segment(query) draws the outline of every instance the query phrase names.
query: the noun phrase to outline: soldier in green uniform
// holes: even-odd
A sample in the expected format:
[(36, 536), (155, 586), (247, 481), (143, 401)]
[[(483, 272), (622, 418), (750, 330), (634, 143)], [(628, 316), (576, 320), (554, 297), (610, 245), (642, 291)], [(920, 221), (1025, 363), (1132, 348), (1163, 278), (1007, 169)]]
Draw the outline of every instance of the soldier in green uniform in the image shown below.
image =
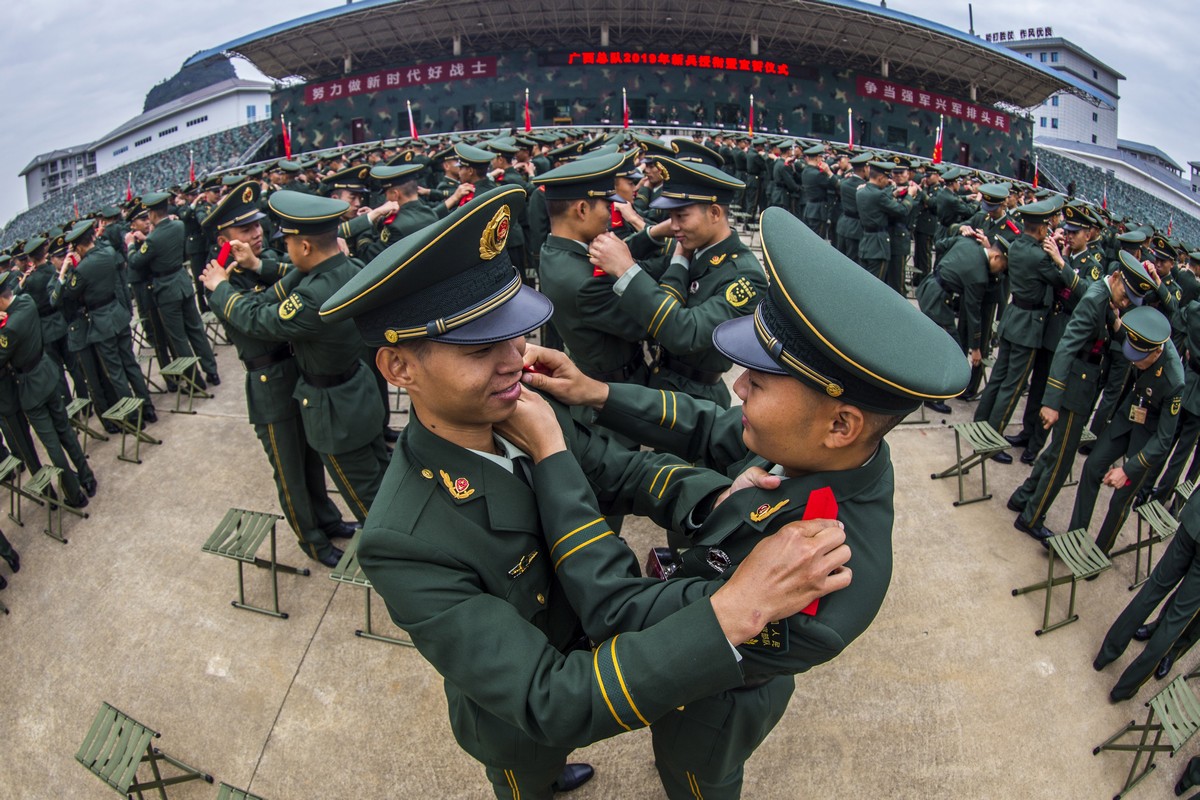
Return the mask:
[[(41, 322), (42, 341), (45, 351), (58, 366), (61, 376), (59, 392), (65, 404), (73, 397), (66, 381), (66, 371), (70, 371), (82, 398), (90, 397), (73, 353), (68, 350), (66, 339), (67, 326), (61, 310), (51, 303), (49, 285), (56, 273), (48, 258), (50, 243), (45, 237), (36, 237), (27, 242), (26, 249), (33, 266), (21, 281), (21, 291), (33, 299)], [(65, 237), (61, 233), (54, 238), (63, 240), (59, 246), (65, 251)]]
[[(110, 383), (117, 399), (135, 396), (143, 400), (142, 418), (149, 423), (157, 422), (157, 416), (133, 348), (130, 328), (131, 312), (117, 300), (118, 286), (117, 254), (109, 247), (96, 245), (92, 219), (75, 224), (65, 237), (65, 242), (80, 260), (71, 268), (71, 260), (65, 260), (56, 278), (50, 285), (51, 303), (63, 303), (68, 325), (68, 346), (78, 354), (90, 346), (94, 351), (100, 368)], [(99, 396), (93, 385), (92, 398)]]
[[(1120, 356), (1125, 335), (1123, 330), (1117, 329), (1110, 338), (1111, 366), (1097, 406), (1088, 429), (1098, 437), (1107, 426), (1125, 385), (1130, 369), (1128, 361)], [(1141, 231), (1130, 231), (1115, 237), (1118, 252), (1123, 251), (1129, 253), (1138, 262), (1142, 262), (1142, 248), (1147, 240), (1147, 235)], [(1110, 274), (1120, 268), (1120, 261), (1115, 259), (1108, 265), (1107, 272)], [(1090, 452), (1091, 444), (1082, 446), (1079, 452), (1086, 454)]]
[(763, 207), (769, 163), (765, 154), (766, 142), (760, 137), (756, 137), (751, 141), (751, 145), (746, 151), (746, 179), (743, 194), (744, 199), (743, 204), (749, 219), (748, 228), (757, 229), (759, 215)]
[(201, 312), (208, 311), (203, 293), (199, 288), (199, 274), (203, 270), (206, 258), (205, 239), (201, 226), (204, 214), (197, 214), (197, 208), (192, 202), (198, 198), (192, 185), (193, 192), (181, 191), (174, 196), (174, 213), (185, 226), (185, 241), (184, 252), (186, 269), (192, 277), (196, 291), (197, 303)]
[(937, 196), (935, 209), (938, 225), (937, 240), (941, 240), (950, 235), (950, 229), (955, 225), (970, 219), (977, 210), (960, 192), (960, 185), (964, 172), (960, 168), (952, 167), (943, 174), (944, 186)]
[[(342, 552), (330, 540), (353, 535), (355, 527), (346, 524), (327, 493), (324, 467), (318, 453), (305, 441), (299, 405), (293, 396), (300, 375), (289, 343), (255, 338), (226, 323), (226, 331), (246, 371), (245, 387), (248, 415), (270, 463), (281, 509), (306, 556), (334, 568)], [(227, 272), (229, 284), (240, 292), (273, 292), (276, 281), (292, 269), (274, 251), (264, 250), (258, 183), (247, 183), (237, 187), (210, 211), (205, 224), (214, 228), (219, 243), (230, 242), (232, 259)]]
[(826, 222), (827, 218), (826, 197), (830, 186), (833, 182), (832, 172), (824, 159), (825, 145), (816, 145), (803, 150), (805, 165), (800, 175), (800, 180), (802, 187), (802, 199), (804, 204), (803, 221), (822, 238), (827, 238)]
[[(168, 364), (179, 354), (172, 353), (170, 341), (154, 298), (152, 277), (135, 271), (130, 277), (129, 285), (134, 303), (130, 308), (131, 315), (135, 309), (143, 336), (153, 350), (160, 368)], [(148, 209), (140, 203), (140, 198), (135, 198), (129, 212), (129, 228), (124, 235), (122, 252), (127, 254), (130, 249), (136, 250), (151, 231), (148, 216)], [(205, 204), (196, 212), (200, 220), (212, 207)], [(174, 380), (166, 380), (167, 392), (175, 392), (177, 388)], [(202, 228), (202, 237), (207, 241)]]
[(728, 205), (739, 184), (724, 172), (712, 166), (659, 157), (658, 162), (666, 177), (661, 195), (654, 203), (668, 211), (677, 247), (659, 280), (635, 260), (625, 242), (609, 233), (594, 239), (589, 246), (592, 263), (615, 279), (611, 289), (619, 298), (618, 307), (642, 326), (643, 335), (661, 345), (662, 353), (650, 384), (708, 398), (727, 408), (731, 397), (721, 377), (733, 364), (712, 345), (712, 331), (721, 321), (751, 314), (766, 284), (760, 264), (729, 225)]
[(859, 250), (860, 262), (864, 268), (880, 280), (885, 282), (891, 257), (891, 245), (889, 230), (892, 220), (908, 219), (914, 201), (908, 195), (917, 196), (910, 186), (902, 187), (905, 191), (905, 198), (898, 199), (900, 188), (895, 187), (891, 178), (892, 162), (873, 161), (868, 163), (869, 179), (856, 194), (857, 208), (862, 229)]
[(934, 238), (937, 232), (938, 225), (935, 211), (937, 195), (942, 191), (942, 178), (938, 165), (927, 165), (919, 182), (923, 193), (923, 201), (917, 211), (913, 231), (914, 253), (913, 257), (914, 269), (914, 282), (918, 283), (931, 274), (933, 263)]
[(168, 206), (170, 195), (166, 193), (154, 193), (141, 197), (142, 205), (147, 209), (152, 231), (129, 255), (130, 270), (139, 278), (150, 281), (155, 302), (173, 352), (178, 357), (197, 356), (205, 378), (198, 381), (202, 389), (206, 383), (215, 386), (220, 383), (217, 364), (197, 306), (192, 276), (185, 268), (186, 227), (180, 220), (172, 218)]
[(862, 227), (858, 212), (857, 195), (859, 188), (866, 184), (868, 164), (874, 157), (869, 153), (862, 153), (848, 160), (851, 172), (841, 178), (839, 185), (839, 195), (842, 211), (837, 223), (835, 243), (839, 251), (856, 263), (860, 263), (859, 248), (862, 232)]
[[(1127, 386), (1111, 422), (1098, 439), (1085, 462), (1078, 487), (1069, 530), (1088, 527), (1101, 483), (1115, 488), (1106, 516), (1097, 535), (1097, 545), (1106, 554), (1111, 550), (1135, 497), (1147, 479), (1152, 480), (1171, 447), (1181, 406), (1184, 381), (1178, 354), (1170, 340), (1170, 324), (1161, 313), (1149, 306), (1132, 309), (1121, 317), (1126, 334), (1122, 352), (1135, 369), (1134, 378)], [(1113, 466), (1123, 455), (1125, 459), (1123, 466)]]
[[(640, 579), (635, 556), (601, 524), (601, 511), (637, 510), (675, 528), (730, 483), (710, 471), (687, 469), (673, 456), (630, 452), (574, 423), (566, 411), (521, 386), (524, 335), (550, 317), (551, 303), (523, 284), (504, 251), (507, 229), (525, 193), (508, 186), (485, 195), (384, 254), (325, 304), (322, 316), (340, 322), (353, 315), (390, 381), (407, 388), (414, 407), (358, 546), (360, 564), (398, 623), (444, 679), (452, 728), (462, 749), (484, 765), (497, 797), (545, 800), (590, 778), (591, 767), (564, 764), (573, 748), (657, 721), (681, 706), (746, 683), (733, 646), (759, 634), (763, 620), (791, 616), (812, 596), (846, 584), (846, 572), (829, 573), (847, 553), (832, 544), (843, 538), (824, 522), (795, 523), (763, 541), (727, 582)], [(597, 634), (619, 607), (630, 618), (674, 610), (656, 623), (613, 636)], [(806, 524), (815, 533), (802, 559), (781, 551)], [(561, 569), (576, 557), (588, 583), (566, 587)], [(764, 558), (790, 567), (776, 578), (761, 573)], [(746, 618), (751, 595), (763, 613)], [(805, 560), (820, 579), (800, 578)], [(486, 661), (473, 656), (479, 647), (490, 655)]]
[[(487, 144), (487, 149), (493, 153), (490, 176), (497, 185), (513, 185), (521, 187), (528, 194), (532, 188), (529, 182), (530, 176), (514, 167), (512, 159), (519, 151), (518, 147), (505, 141), (492, 141)], [(513, 262), (522, 273), (529, 285), (534, 285), (533, 277), (529, 270), (527, 243), (529, 239), (529, 219), (524, 207), (516, 219), (508, 241), (509, 255)], [(476, 191), (487, 191), (486, 186)]]
[(489, 151), (461, 142), (454, 146), (454, 150), (459, 162), (459, 174), (462, 182), (469, 184), (473, 187), (473, 191), (466, 194), (459, 201), (460, 206), (470, 201), (473, 197), (490, 191), (499, 185), (489, 176), (489, 169), (494, 158), (494, 154)]
[[(974, 421), (986, 421), (1002, 435), (1015, 409), (1042, 341), (1051, 292), (1065, 288), (1073, 290), (1079, 284), (1079, 277), (1064, 260), (1061, 265), (1052, 259), (1051, 250), (1058, 252), (1053, 242), (1047, 242), (1050, 228), (1049, 220), (1058, 210), (1051, 201), (1041, 201), (1018, 208), (1024, 224), (1023, 233), (1012, 242), (1009, 251), (1008, 279), (1012, 289), (1012, 300), (1006, 308), (999, 329), (1000, 344), (998, 354), (987, 385), (974, 414)], [(1012, 456), (1004, 451), (993, 457), (999, 463), (1012, 463)]]
[(11, 371), (12, 379), (16, 384), (21, 408), (52, 463), (62, 471), (61, 480), (66, 503), (77, 508), (87, 506), (89, 497), (96, 495), (97, 482), (67, 417), (65, 403), (60, 393), (62, 370), (45, 352), (42, 345), (42, 327), (35, 301), (27, 295), (14, 295), (18, 278), (14, 272), (0, 272), (0, 337), (0, 370)]
[(240, 292), (229, 282), (226, 270), (211, 262), (201, 277), (211, 294), (210, 304), (216, 314), (234, 328), (259, 340), (291, 343), (300, 375), (293, 396), (299, 403), (306, 440), (322, 460), (355, 518), (362, 522), (379, 487), (388, 456), (382, 434), (385, 418), (371, 371), (361, 360), (363, 341), (351, 323), (332, 325), (321, 322), (319, 307), (359, 270), (337, 247), (337, 226), (347, 207), (346, 202), (285, 191), (276, 192), (269, 202), (271, 211), (281, 220), (278, 229), (285, 241), (291, 261), (303, 276), (287, 292)]
[(911, 181), (911, 173), (908, 160), (898, 155), (891, 158), (893, 165), (891, 176), (893, 184), (898, 187), (897, 196), (910, 202), (906, 216), (888, 219), (889, 253), (886, 282), (898, 293), (904, 296), (907, 292), (906, 280), (908, 264), (912, 250), (912, 238), (910, 232), (916, 216), (924, 203), (924, 198), (919, 185)]
[[(537, 350), (525, 357), (536, 366), (525, 382), (600, 410), (596, 420), (647, 444), (733, 476), (752, 468), (781, 477), (779, 488), (749, 488), (733, 493), (687, 536), (687, 547), (673, 559), (672, 577), (724, 578), (735, 574), (743, 554), (766, 534), (829, 503), (817, 516), (835, 512), (846, 528), (854, 580), (849, 588), (821, 601), (815, 610), (781, 621), (745, 652), (743, 668), (757, 686), (694, 701), (652, 725), (656, 765), (670, 798), (726, 798), (740, 795), (742, 765), (784, 710), (795, 683), (792, 676), (831, 659), (866, 629), (880, 607), (890, 581), (893, 475), (885, 433), (925, 399), (954, 397), (970, 375), (953, 341), (903, 300), (856, 267), (798, 220), (779, 209), (767, 209), (761, 221), (770, 288), (754, 316), (724, 322), (714, 333), (715, 344), (746, 370), (734, 384), (743, 406), (730, 410), (681, 394), (619, 384), (607, 386), (583, 378), (558, 354)], [(558, 568), (569, 593), (605, 571), (590, 549)], [(609, 620), (613, 632), (629, 629), (622, 616)], [(869, 316), (881, 324), (865, 328), (849, 321)]]
[(1078, 302), (1056, 348), (1039, 411), (1044, 428), (1051, 430), (1049, 446), (1038, 459), (1031, 474), (1008, 500), (1008, 508), (1018, 514), (1013, 526), (1042, 542), (1054, 534), (1044, 526), (1044, 519), (1062, 487), (1070, 470), (1085, 425), (1095, 405), (1105, 376), (1112, 368), (1109, 340), (1119, 314), (1140, 303), (1153, 290), (1153, 281), (1143, 265), (1125, 253), (1118, 271), (1092, 283)]

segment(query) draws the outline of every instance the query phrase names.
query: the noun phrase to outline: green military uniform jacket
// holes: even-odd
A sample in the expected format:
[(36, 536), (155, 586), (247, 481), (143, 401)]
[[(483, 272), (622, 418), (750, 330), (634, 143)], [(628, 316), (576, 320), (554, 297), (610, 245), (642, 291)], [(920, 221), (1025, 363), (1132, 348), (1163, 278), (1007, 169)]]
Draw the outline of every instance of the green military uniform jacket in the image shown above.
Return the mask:
[(826, 215), (826, 197), (830, 186), (833, 182), (832, 176), (828, 173), (810, 165), (805, 165), (800, 176), (802, 187), (802, 197), (804, 204), (803, 220), (813, 228), (822, 222)]
[(1060, 268), (1055, 265), (1040, 243), (1030, 235), (1022, 234), (1011, 243), (1008, 256), (1008, 273), (1012, 301), (1006, 306), (1000, 323), (999, 334), (1001, 338), (1028, 348), (1040, 348), (1046, 320), (1051, 306), (1050, 292), (1057, 288), (1075, 289), (1081, 279), (1067, 262)]
[[(1116, 406), (1108, 430), (1114, 439), (1131, 431), (1130, 447), (1141, 447), (1134, 456), (1127, 458), (1123, 468), (1130, 481), (1137, 483), (1147, 470), (1159, 468), (1173, 447), (1184, 386), (1183, 368), (1174, 345), (1168, 340), (1159, 359), (1146, 370), (1133, 369), (1132, 382), (1126, 384), (1125, 391)], [(1147, 408), (1147, 418), (1143, 425), (1129, 419), (1133, 408)]]
[(183, 222), (176, 219), (166, 219), (157, 224), (140, 246), (129, 253), (129, 264), (136, 280), (149, 280), (156, 300), (160, 303), (169, 303), (193, 296), (195, 292), (192, 276), (183, 269), (186, 239), (186, 230)]
[(1185, 386), (1182, 398), (1182, 408), (1194, 416), (1200, 416), (1200, 302), (1194, 300), (1178, 309), (1172, 320), (1174, 330), (1182, 335), (1186, 350), (1190, 356), (1185, 365)]
[[(433, 210), (418, 199), (407, 202), (401, 205), (391, 222), (386, 222), (381, 226), (379, 234), (380, 251), (402, 238), (418, 231), (438, 221), (437, 215)], [(369, 258), (373, 258), (375, 254), (371, 254)]]
[[(690, 468), (672, 457), (632, 453), (572, 422), (565, 408), (554, 404), (570, 450), (529, 466), (533, 489), (502, 466), (431, 434), (414, 414), (401, 435), (361, 536), (357, 557), (367, 577), (386, 602), (391, 616), (444, 679), (452, 729), (462, 749), (485, 764), (517, 767), (545, 758), (545, 748), (574, 748), (651, 723), (682, 704), (742, 684), (742, 673), (707, 600), (700, 598), (655, 626), (588, 643), (589, 627), (598, 628), (618, 602), (637, 602), (647, 612), (660, 602), (676, 610), (693, 581), (678, 585), (638, 578), (637, 558), (610, 530), (601, 513), (639, 512), (671, 526), (680, 525), (693, 506), (729, 482), (717, 474)], [(620, 566), (577, 590), (573, 608), (560, 576), (564, 563), (603, 553)]]
[(941, 230), (946, 231), (953, 225), (969, 219), (977, 210), (975, 206), (964, 199), (955, 192), (948, 189), (943, 189), (937, 193), (935, 204), (935, 213)]
[(838, 220), (836, 230), (837, 235), (845, 239), (856, 241), (861, 240), (862, 226), (858, 214), (857, 195), (859, 187), (866, 183), (865, 179), (858, 175), (852, 173), (841, 178), (839, 188), (840, 200), (842, 207), (842, 213)]
[[(744, 489), (732, 494), (705, 519), (698, 529), (685, 529), (692, 546), (680, 556), (682, 573), (707, 578), (717, 577), (706, 556), (709, 548), (718, 547), (736, 568), (757, 542), (789, 522), (802, 519), (811, 491), (829, 486), (838, 505), (838, 521), (844, 523), (854, 578), (849, 588), (821, 598), (814, 614), (795, 614), (783, 624), (768, 625), (763, 634), (738, 648), (744, 659), (742, 666), (748, 676), (769, 676), (801, 673), (836, 656), (869, 626), (884, 600), (891, 578), (894, 476), (888, 445), (884, 441), (864, 465), (848, 471), (816, 473), (784, 480), (777, 490)], [(753, 465), (769, 470), (774, 466), (746, 449), (742, 437), (741, 409), (721, 409), (711, 402), (678, 393), (657, 391), (635, 386), (614, 385), (596, 421), (646, 444), (734, 477)], [(577, 559), (564, 566), (568, 586), (579, 585), (587, 576), (576, 571), (585, 565), (602, 576), (605, 565), (588, 565)], [(711, 583), (694, 585), (688, 592), (710, 593), (718, 587)], [(727, 569), (719, 576), (726, 580), (735, 570)], [(614, 620), (617, 627), (628, 623)], [(654, 622), (654, 614), (643, 621)]]
[(378, 242), (375, 229), (367, 214), (360, 214), (341, 222), (338, 227), (338, 236), (346, 241), (351, 256), (364, 261), (370, 260), (364, 255)]
[(974, 246), (959, 246), (951, 250), (939, 261), (931, 280), (922, 281), (917, 290), (917, 298), (921, 311), (942, 327), (957, 334), (956, 318), (963, 320), (966, 340), (959, 343), (967, 350), (981, 349), (983, 308), (990, 275), (987, 254), (983, 247), (973, 242)]
[(64, 312), (68, 322), (68, 346), (73, 351), (81, 350), (87, 344), (105, 341), (115, 337), (129, 328), (132, 318), (129, 309), (118, 301), (120, 274), (118, 256), (110, 247), (97, 245), (91, 249), (73, 269), (68, 270), (63, 287), (55, 277), (50, 287), (52, 298), (59, 292), (66, 301)]
[(554, 324), (576, 364), (587, 374), (602, 380), (624, 381), (639, 375), (644, 382), (644, 362), (641, 341), (645, 327), (619, 307), (621, 300), (613, 291), (614, 279), (608, 276), (594, 277), (594, 269), (587, 256), (587, 245), (551, 234), (541, 250), (540, 289), (554, 304)]
[(0, 322), (0, 370), (11, 368), (18, 388), (18, 396), (21, 407), (26, 410), (34, 408), (41, 404), (60, 387), (61, 371), (54, 361), (44, 354), (41, 324), (33, 299), (26, 295), (15, 295), (8, 309), (8, 317)]
[(1053, 292), (1051, 306), (1043, 331), (1041, 348), (1054, 352), (1066, 328), (1074, 309), (1086, 290), (1102, 273), (1102, 267), (1089, 250), (1085, 250), (1078, 254), (1067, 254), (1065, 261), (1079, 278), (1069, 286), (1060, 287)]
[(856, 194), (859, 219), (862, 227), (859, 254), (863, 261), (885, 261), (890, 259), (891, 251), (889, 232), (890, 220), (907, 220), (912, 203), (912, 199), (897, 200), (890, 187), (881, 188), (868, 181)]
[(668, 214), (664, 210), (651, 207), (651, 202), (660, 196), (663, 188), (663, 183), (653, 187), (646, 185), (638, 189), (633, 203), (634, 209), (646, 222), (648, 227), (666, 218)]
[(771, 166), (772, 183), (770, 189), (770, 205), (786, 208), (790, 208), (794, 198), (799, 199), (801, 188), (792, 165), (781, 158), (775, 160)]
[(1107, 279), (1091, 283), (1077, 303), (1055, 349), (1043, 396), (1042, 405), (1055, 410), (1063, 409), (1082, 415), (1090, 415), (1111, 362), (1110, 337), (1115, 318), (1111, 308), (1112, 294)]
[(196, 208), (189, 204), (185, 204), (175, 207), (174, 212), (185, 227), (185, 240), (184, 251), (186, 258), (190, 261), (203, 258), (207, 253), (204, 231), (201, 226), (202, 217), (198, 217)]
[(352, 320), (333, 323), (321, 321), (319, 307), (353, 276), (359, 268), (340, 252), (301, 275), (293, 287), (280, 280), (269, 292), (241, 292), (228, 281), (222, 282), (212, 294), (209, 305), (219, 318), (252, 337), (266, 341), (291, 343), (301, 376), (292, 395), (300, 405), (306, 440), (318, 453), (335, 455), (365, 446), (380, 434), (383, 424), (383, 409), (379, 401), (379, 392), (371, 372), (360, 360), (365, 346)]
[(56, 273), (48, 260), (33, 269), (26, 277), (21, 290), (33, 299), (41, 320), (43, 343), (58, 341), (67, 335), (67, 324), (62, 312), (52, 301), (50, 294), (50, 283), (56, 280)]
[[(687, 369), (720, 375), (732, 367), (732, 363), (712, 345), (713, 329), (723, 321), (752, 313), (766, 290), (766, 278), (758, 261), (732, 230), (727, 238), (694, 255), (689, 266), (673, 258), (658, 282), (646, 270), (636, 274), (624, 289), (618, 307), (642, 326), (642, 334), (658, 342), (671, 357)], [(663, 364), (670, 370), (682, 375), (681, 371), (666, 360)]]

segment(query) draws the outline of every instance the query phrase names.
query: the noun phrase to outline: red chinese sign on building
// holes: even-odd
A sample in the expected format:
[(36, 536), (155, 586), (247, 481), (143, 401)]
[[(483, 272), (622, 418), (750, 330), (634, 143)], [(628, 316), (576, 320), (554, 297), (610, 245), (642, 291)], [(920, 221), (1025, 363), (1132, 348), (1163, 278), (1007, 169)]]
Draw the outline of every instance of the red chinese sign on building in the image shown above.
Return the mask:
[(681, 67), (790, 76), (789, 64), (754, 58), (658, 52), (602, 51), (569, 52), (567, 65), (597, 65), (620, 64)]
[(909, 106), (1007, 132), (1011, 129), (1009, 115), (1005, 112), (895, 83), (885, 79), (859, 75), (857, 82), (857, 96), (875, 100)]
[(357, 95), (460, 80), (495, 77), (497, 73), (497, 57), (477, 57), (384, 70), (379, 72), (349, 76), (335, 80), (305, 86), (305, 103), (309, 105), (352, 97)]

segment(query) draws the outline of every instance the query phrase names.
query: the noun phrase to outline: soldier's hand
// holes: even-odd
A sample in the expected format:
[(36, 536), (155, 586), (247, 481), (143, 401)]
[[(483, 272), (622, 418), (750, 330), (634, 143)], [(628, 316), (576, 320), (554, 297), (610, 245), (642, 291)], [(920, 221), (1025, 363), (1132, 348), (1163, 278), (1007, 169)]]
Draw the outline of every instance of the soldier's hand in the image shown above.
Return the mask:
[(731, 485), (717, 497), (713, 503), (713, 510), (727, 499), (732, 494), (743, 489), (756, 488), (767, 490), (777, 489), (782, 481), (781, 477), (770, 473), (760, 467), (752, 466), (737, 476)]
[(494, 426), (496, 431), (529, 455), (535, 463), (553, 454), (566, 450), (565, 439), (552, 408), (544, 398), (522, 384), (516, 408), (508, 418)]
[(970, 349), (969, 356), (970, 363), (972, 367), (978, 366), (982, 360), (982, 354), (980, 348)]
[(1150, 277), (1156, 286), (1160, 284), (1160, 281), (1156, 265), (1154, 262), (1147, 260), (1142, 262)]
[(262, 262), (254, 255), (253, 248), (247, 243), (237, 240), (230, 240), (230, 249), (233, 259), (242, 267), (257, 272)]
[(600, 268), (609, 276), (619, 278), (636, 263), (631, 254), (628, 247), (623, 240), (611, 233), (604, 233), (592, 240), (589, 245), (588, 256), (593, 265)]
[(609, 391), (608, 384), (591, 378), (581, 372), (566, 354), (558, 350), (527, 344), (524, 356), (525, 371), (521, 379), (526, 385), (547, 393), (569, 406), (586, 405), (597, 409), (602, 408), (608, 397)]
[(427, 187), (423, 186), (418, 186), (417, 191), (418, 195), (422, 197), (429, 195), (431, 190)]
[(1043, 424), (1043, 428), (1047, 430), (1051, 429), (1058, 420), (1059, 416), (1058, 410), (1043, 405), (1039, 415)]
[(712, 597), (712, 605), (726, 638), (736, 646), (759, 633), (768, 622), (783, 619), (799, 612), (819, 598), (850, 585), (852, 573), (846, 565), (851, 556), (840, 522), (825, 520), (807, 520), (788, 523), (776, 533), (761, 540), (722, 587)]
[(399, 210), (399, 204), (394, 201), (387, 201), (376, 208), (369, 211), (369, 218), (372, 223), (376, 223), (380, 220), (395, 213)]
[(959, 235), (966, 237), (974, 237), (976, 232), (975, 229), (968, 225), (962, 225), (959, 229)]
[(200, 275), (200, 281), (209, 292), (214, 291), (223, 282), (227, 280), (227, 272), (215, 259), (210, 261)]
[(1125, 472), (1122, 467), (1115, 467), (1110, 469), (1103, 479), (1102, 483), (1115, 489), (1121, 489), (1130, 482)]

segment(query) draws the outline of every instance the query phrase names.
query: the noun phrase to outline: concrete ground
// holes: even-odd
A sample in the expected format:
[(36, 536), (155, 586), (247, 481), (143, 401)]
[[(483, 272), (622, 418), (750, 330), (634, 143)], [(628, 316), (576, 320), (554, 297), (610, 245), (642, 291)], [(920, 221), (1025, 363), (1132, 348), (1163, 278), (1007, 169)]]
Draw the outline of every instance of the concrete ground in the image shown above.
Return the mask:
[[(329, 569), (303, 559), (286, 524), (278, 528), (280, 561), (312, 567), (311, 577), (280, 576), (285, 621), (233, 608), (236, 566), (199, 549), (229, 507), (274, 511), (277, 505), (265, 457), (246, 419), (240, 367), (230, 347), (219, 347), (223, 383), (193, 416), (169, 414), (165, 396), (157, 400), (161, 421), (151, 429), (164, 444), (144, 447), (142, 465), (117, 461), (117, 440), (91, 446), (90, 459), (101, 485), (87, 520), (68, 519), (66, 546), (41, 533), (46, 511), (25, 505), (25, 525), (3, 524), (24, 565), (0, 598), (12, 611), (0, 619), (0, 730), (8, 731), (0, 798), (101, 798), (111, 792), (72, 758), (102, 700), (162, 732), (160, 747), (218, 778), (274, 800), (310, 798), (490, 797), (482, 769), (454, 745), (439, 677), (413, 649), (361, 639), (364, 592), (329, 580)], [(1130, 765), (1127, 753), (1092, 754), (1092, 748), (1144, 710), (1143, 703), (1164, 684), (1151, 680), (1132, 702), (1111, 706), (1106, 694), (1133, 652), (1098, 675), (1090, 664), (1108, 626), (1128, 600), (1133, 557), (1079, 589), (1079, 622), (1039, 638), (1043, 594), (1011, 597), (1010, 590), (1045, 577), (1044, 549), (1014, 529), (1003, 502), (1029, 468), (994, 465), (987, 470), (992, 500), (955, 509), (956, 483), (928, 477), (954, 461), (952, 422), (969, 420), (972, 406), (954, 400), (952, 416), (900, 427), (889, 435), (896, 469), (895, 572), (890, 593), (874, 625), (839, 658), (800, 677), (787, 715), (746, 767), (746, 798), (847, 797), (930, 798), (1100, 798), (1116, 794)], [(577, 754), (597, 767), (595, 778), (575, 798), (662, 798), (646, 731), (600, 742)], [(1192, 745), (1145, 780), (1135, 797), (1168, 797)], [(629, 521), (624, 532), (638, 554), (662, 537), (645, 522)], [(251, 602), (270, 603), (266, 573), (253, 569), (246, 574)], [(194, 782), (173, 788), (172, 798), (212, 798), (216, 787)], [(1064, 529), (1074, 491), (1068, 488), (1047, 521), (1054, 530)], [(397, 634), (376, 598), (376, 628)], [(1066, 609), (1064, 586), (1055, 609)]]

